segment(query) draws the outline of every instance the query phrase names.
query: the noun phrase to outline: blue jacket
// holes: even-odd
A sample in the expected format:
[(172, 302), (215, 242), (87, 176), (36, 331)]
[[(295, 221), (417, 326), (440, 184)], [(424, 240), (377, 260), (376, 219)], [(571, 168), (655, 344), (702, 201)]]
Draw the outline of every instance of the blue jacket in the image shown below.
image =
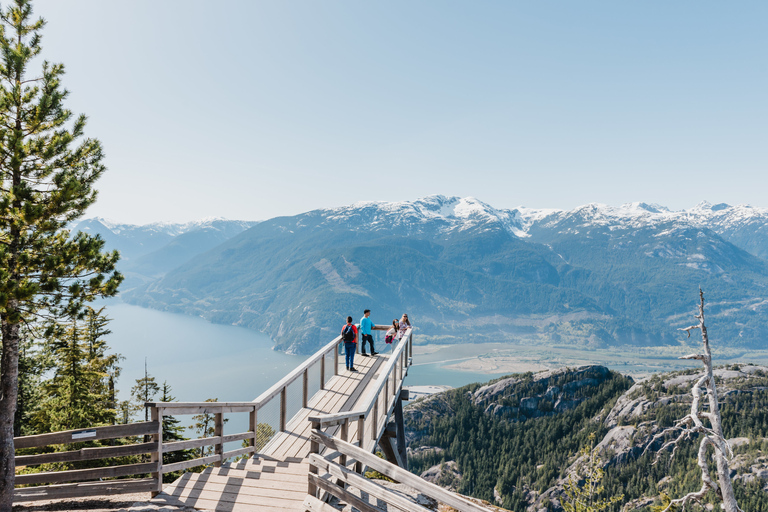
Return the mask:
[(374, 325), (372, 321), (364, 316), (360, 321), (360, 333), (365, 335), (369, 335), (372, 334), (372, 328)]

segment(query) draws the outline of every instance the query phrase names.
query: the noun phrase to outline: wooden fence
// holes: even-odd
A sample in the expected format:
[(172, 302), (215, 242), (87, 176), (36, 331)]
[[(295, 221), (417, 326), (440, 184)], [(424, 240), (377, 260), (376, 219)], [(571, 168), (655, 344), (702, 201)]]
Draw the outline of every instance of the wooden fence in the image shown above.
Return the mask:
[[(15, 489), (14, 502), (126, 493), (153, 491), (156, 487), (156, 477), (103, 481), (99, 479), (149, 474), (156, 470), (157, 463), (151, 461), (145, 463), (60, 471), (52, 471), (15, 475), (15, 485), (36, 485)], [(137, 436), (150, 436), (150, 442), (111, 446), (87, 448), (69, 451), (15, 456), (16, 467), (83, 461), (148, 454), (154, 461), (158, 448), (158, 421), (152, 421), (124, 425), (108, 426), (14, 438), (15, 449), (36, 448), (98, 440), (116, 439)]]
[[(114, 494), (150, 491), (154, 495), (162, 491), (163, 475), (169, 473), (209, 464), (220, 466), (226, 459), (253, 453), (268, 442), (272, 434), (286, 429), (290, 386), (301, 381), (300, 401), (305, 408), (309, 399), (310, 370), (319, 370), (319, 389), (324, 389), (328, 378), (338, 374), (341, 337), (337, 336), (300, 365), (254, 400), (247, 402), (152, 402), (145, 404), (151, 411), (151, 421), (132, 424), (100, 427), (14, 438), (15, 447), (19, 449), (134, 436), (149, 436), (150, 442), (122, 446), (89, 448), (73, 451), (16, 456), (16, 467), (62, 462), (105, 459), (122, 456), (149, 454), (149, 462), (120, 466), (112, 466), (89, 469), (45, 472), (16, 475), (16, 485), (36, 485), (15, 489), (14, 501), (19, 502), (43, 499)], [(174, 442), (163, 442), (162, 424), (165, 416), (213, 414), (214, 436)], [(249, 413), (249, 431), (225, 435), (223, 414)], [(213, 446), (213, 453), (185, 461), (163, 464), (163, 454)], [(276, 431), (258, 429), (259, 410), (278, 399)], [(248, 446), (228, 451), (224, 451), (225, 444), (245, 440)], [(116, 478), (150, 473), (150, 478), (99, 481), (106, 478)], [(327, 368), (327, 360), (332, 360), (331, 369)]]
[[(309, 473), (309, 484), (315, 488), (326, 492), (353, 506), (362, 512), (380, 512), (380, 508), (374, 506), (349, 489), (355, 488), (400, 510), (408, 512), (428, 512), (428, 509), (405, 498), (401, 494), (390, 489), (347, 468), (344, 460), (349, 457), (397, 482), (405, 484), (440, 503), (447, 505), (460, 512), (489, 512), (489, 509), (427, 481), (401, 468), (382, 459), (366, 450), (318, 430), (312, 430), (312, 442), (326, 447), (328, 455), (324, 457), (316, 453), (310, 454), (310, 465), (320, 472)], [(304, 503), (307, 510), (321, 512), (328, 509), (325, 503), (310, 493)], [(336, 458), (342, 459), (335, 463)]]

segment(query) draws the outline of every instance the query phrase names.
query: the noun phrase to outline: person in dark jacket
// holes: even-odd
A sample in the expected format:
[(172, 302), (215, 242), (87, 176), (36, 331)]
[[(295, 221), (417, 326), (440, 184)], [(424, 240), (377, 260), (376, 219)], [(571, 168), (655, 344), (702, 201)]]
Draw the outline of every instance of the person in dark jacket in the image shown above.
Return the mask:
[(354, 356), (356, 351), (357, 339), (357, 327), (352, 322), (353, 320), (351, 316), (347, 316), (347, 323), (342, 328), (341, 333), (341, 337), (345, 347), (346, 365), (346, 370), (353, 372), (358, 371), (353, 367)]

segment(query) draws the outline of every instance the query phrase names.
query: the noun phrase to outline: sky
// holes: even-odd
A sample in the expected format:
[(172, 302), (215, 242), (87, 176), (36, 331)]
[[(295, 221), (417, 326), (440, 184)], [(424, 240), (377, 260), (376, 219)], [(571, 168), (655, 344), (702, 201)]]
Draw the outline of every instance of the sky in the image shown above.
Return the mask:
[(89, 117), (86, 134), (103, 142), (108, 170), (97, 185), (100, 199), (85, 215), (138, 224), (160, 221), (183, 222), (208, 217), (257, 220), (365, 201), (407, 201), (434, 194), (477, 198), (496, 207), (571, 208), (593, 202), (617, 205), (638, 200), (682, 210), (703, 201), (768, 206), (768, 29), (768, 3), (761, 1), (730, 3), (718, 1), (490, 1), (229, 0), (216, 2), (193, 0), (36, 0), (34, 13), (48, 20), (43, 33), (43, 58), (66, 65), (63, 83), (70, 93), (66, 106)]

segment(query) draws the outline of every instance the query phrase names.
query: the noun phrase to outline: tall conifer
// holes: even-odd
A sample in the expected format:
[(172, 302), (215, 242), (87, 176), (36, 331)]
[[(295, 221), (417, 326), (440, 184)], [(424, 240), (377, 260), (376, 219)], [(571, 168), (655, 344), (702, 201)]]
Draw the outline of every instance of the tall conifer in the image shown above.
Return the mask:
[(63, 65), (43, 62), (41, 71), (31, 71), (31, 63), (41, 52), (41, 31), (45, 24), (43, 19), (32, 19), (31, 0), (14, 0), (0, 12), (0, 321), (2, 332), (2, 357), (0, 365), (0, 512), (11, 512), (15, 477), (13, 423), (17, 399), (20, 328), (41, 315), (51, 317), (78, 315), (84, 303), (99, 295), (114, 295), (122, 278), (115, 270), (118, 253), (103, 253), (104, 240), (79, 233), (73, 237), (65, 226), (79, 217), (96, 199), (95, 183), (105, 170), (101, 145), (98, 140), (83, 137), (86, 119), (84, 115), (76, 116), (63, 106), (68, 93), (60, 84), (64, 69)]

